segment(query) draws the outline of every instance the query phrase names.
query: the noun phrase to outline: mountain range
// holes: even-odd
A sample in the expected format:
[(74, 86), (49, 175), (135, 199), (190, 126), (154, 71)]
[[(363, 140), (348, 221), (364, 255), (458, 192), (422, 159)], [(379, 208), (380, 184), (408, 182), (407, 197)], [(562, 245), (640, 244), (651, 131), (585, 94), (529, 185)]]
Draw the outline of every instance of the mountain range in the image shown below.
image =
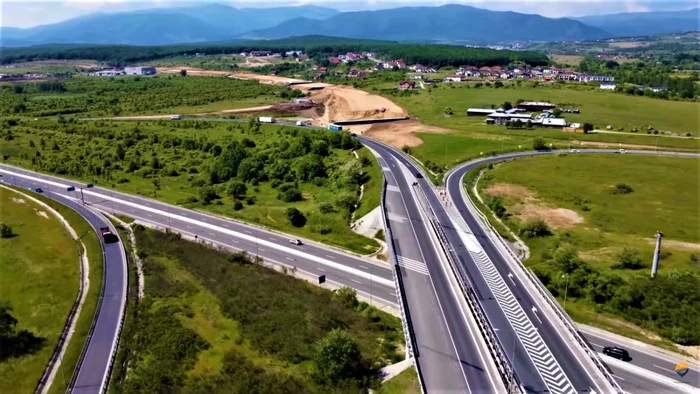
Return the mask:
[(678, 12), (631, 13), (589, 16), (574, 18), (552, 18), (506, 11), (494, 11), (459, 5), (447, 5), (435, 7), (405, 7), (372, 11), (341, 12), (333, 9), (309, 5), (293, 7), (256, 8), (237, 8), (216, 4), (207, 4), (185, 7), (161, 8), (120, 13), (96, 13), (52, 24), (23, 29), (0, 26), (0, 45), (4, 47), (28, 46), (55, 43), (157, 45), (251, 39), (268, 39), (307, 35), (321, 35), (414, 42), (466, 43), (483, 44), (511, 41), (563, 41), (646, 35), (699, 30), (698, 9)]

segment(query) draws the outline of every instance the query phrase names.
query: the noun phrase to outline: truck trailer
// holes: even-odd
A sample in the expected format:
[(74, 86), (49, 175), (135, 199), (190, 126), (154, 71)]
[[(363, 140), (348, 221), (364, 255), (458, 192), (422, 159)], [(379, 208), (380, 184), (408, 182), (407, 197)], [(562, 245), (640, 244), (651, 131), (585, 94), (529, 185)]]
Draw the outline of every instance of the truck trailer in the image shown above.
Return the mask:
[(258, 120), (261, 123), (274, 123), (275, 121), (276, 120), (272, 117), (259, 117)]
[(328, 130), (337, 131), (341, 131), (343, 130), (342, 126), (339, 126), (334, 124), (330, 124), (328, 127)]

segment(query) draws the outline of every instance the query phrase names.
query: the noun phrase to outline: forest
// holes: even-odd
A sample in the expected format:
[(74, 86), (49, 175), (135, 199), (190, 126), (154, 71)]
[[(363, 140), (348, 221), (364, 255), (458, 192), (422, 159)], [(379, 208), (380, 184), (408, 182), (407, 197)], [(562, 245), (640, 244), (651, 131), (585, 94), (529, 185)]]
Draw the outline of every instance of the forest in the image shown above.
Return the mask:
[(183, 106), (197, 106), (226, 101), (231, 102), (252, 99), (263, 99), (273, 101), (285, 92), (289, 96), (290, 88), (257, 83), (257, 81), (247, 81), (221, 77), (195, 78), (170, 75), (169, 76), (135, 77), (113, 77), (109, 78), (76, 76), (62, 80), (43, 82), (32, 84), (17, 84), (0, 86), (0, 116), (16, 115), (33, 117), (78, 114), (100, 116), (112, 116), (130, 114), (147, 114), (162, 110)]
[[(359, 186), (370, 181), (369, 168), (377, 165), (369, 152), (348, 133), (262, 125), (251, 119), (248, 123), (191, 121), (120, 122), (116, 121), (78, 121), (73, 118), (54, 120), (40, 118), (36, 120), (7, 120), (0, 124), (0, 152), (6, 161), (40, 171), (79, 179), (99, 185), (156, 198), (191, 208), (198, 208), (311, 238), (362, 253), (373, 253), (378, 246), (374, 241), (351, 231), (348, 222), (359, 201)], [(379, 193), (378, 186), (365, 188), (366, 199)], [(358, 150), (359, 160), (349, 151)]]
[(158, 232), (137, 226), (135, 233), (146, 279), (146, 297), (139, 305), (123, 336), (126, 352), (125, 373), (114, 389), (118, 393), (162, 393), (175, 392), (198, 393), (358, 393), (367, 388), (379, 386), (377, 368), (402, 360), (403, 339), (400, 320), (357, 300), (355, 291), (345, 287), (333, 292), (294, 278), (295, 272), (280, 273), (262, 265), (260, 260), (244, 252), (234, 253), (181, 239), (179, 234)]
[(237, 53), (255, 50), (267, 50), (278, 52), (302, 50), (312, 58), (320, 59), (348, 52), (374, 51), (381, 58), (402, 59), (410, 64), (419, 63), (436, 67), (469, 65), (482, 66), (506, 65), (515, 62), (521, 62), (533, 65), (544, 65), (550, 63), (544, 54), (524, 51), (503, 51), (481, 48), (471, 48), (449, 45), (403, 44), (397, 42), (351, 39), (321, 36), (306, 36), (275, 40), (234, 42), (227, 44), (195, 44), (147, 47), (135, 46), (101, 46), (63, 45), (4, 49), (0, 60), (0, 64), (4, 64), (54, 59), (60, 60), (81, 59), (90, 59), (103, 62), (113, 66), (118, 66), (182, 55), (193, 55), (197, 53), (208, 55)]

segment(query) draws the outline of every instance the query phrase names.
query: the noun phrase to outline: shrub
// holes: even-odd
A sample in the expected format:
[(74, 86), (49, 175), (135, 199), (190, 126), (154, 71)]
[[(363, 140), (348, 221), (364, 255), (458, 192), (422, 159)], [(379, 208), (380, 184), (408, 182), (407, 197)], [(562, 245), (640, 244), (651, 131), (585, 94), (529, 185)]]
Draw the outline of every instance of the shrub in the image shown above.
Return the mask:
[(3, 238), (8, 238), (13, 236), (14, 235), (13, 230), (8, 224), (4, 223), (0, 224), (0, 237)]
[(401, 149), (403, 153), (408, 154), (410, 155), (412, 150), (411, 151), (411, 147), (407, 145), (403, 145)]
[(288, 203), (290, 202), (301, 201), (302, 199), (302, 194), (300, 190), (296, 188), (289, 188), (285, 190), (284, 190), (278, 194), (277, 198), (283, 201)]
[(246, 203), (249, 205), (254, 205), (256, 201), (257, 200), (255, 196), (250, 196), (246, 198)]
[(233, 208), (235, 211), (239, 211), (239, 210), (243, 209), (243, 205), (241, 201), (240, 200), (236, 200), (235, 202), (234, 200)]
[(333, 292), (333, 299), (339, 302), (347, 308), (351, 309), (355, 309), (358, 305), (357, 294), (356, 290), (346, 286), (345, 286)]
[(617, 263), (612, 265), (611, 268), (616, 269), (630, 269), (635, 270), (640, 269), (645, 267), (638, 251), (634, 249), (625, 247), (616, 257)]
[(233, 197), (235, 199), (240, 199), (244, 198), (247, 192), (247, 187), (243, 182), (236, 180), (231, 180), (227, 186), (226, 190), (226, 194)]
[(286, 216), (288, 220), (293, 226), (298, 227), (303, 227), (306, 223), (306, 217), (296, 208), (291, 207), (286, 209)]
[(617, 183), (612, 190), (612, 194), (628, 194), (633, 192), (633, 188), (630, 186), (626, 184), (622, 183)]
[(526, 223), (520, 230), (520, 235), (529, 238), (544, 237), (552, 235), (551, 231), (547, 225), (543, 220), (536, 220)]
[(204, 186), (206, 187), (201, 187), (199, 190), (199, 196), (202, 203), (206, 205), (210, 204), (213, 200), (218, 199), (219, 197), (213, 187), (209, 186)]
[(546, 141), (541, 137), (536, 137), (533, 141), (533, 149), (537, 151), (547, 150), (548, 149), (546, 143)]
[(583, 126), (583, 131), (584, 133), (588, 133), (594, 130), (594, 128), (593, 124), (589, 123), (584, 123)]
[(502, 198), (498, 197), (491, 197), (493, 198), (488, 198), (486, 202), (488, 207), (492, 210), (497, 217), (502, 218), (507, 216), (507, 211), (505, 207), (502, 202)]
[(339, 329), (334, 329), (316, 344), (314, 357), (315, 375), (316, 380), (321, 382), (334, 384), (342, 380), (353, 378), (359, 371), (361, 363), (361, 356), (358, 345), (353, 337), (346, 331)]
[(322, 203), (319, 208), (321, 212), (325, 214), (337, 212), (336, 211), (334, 207), (331, 203)]

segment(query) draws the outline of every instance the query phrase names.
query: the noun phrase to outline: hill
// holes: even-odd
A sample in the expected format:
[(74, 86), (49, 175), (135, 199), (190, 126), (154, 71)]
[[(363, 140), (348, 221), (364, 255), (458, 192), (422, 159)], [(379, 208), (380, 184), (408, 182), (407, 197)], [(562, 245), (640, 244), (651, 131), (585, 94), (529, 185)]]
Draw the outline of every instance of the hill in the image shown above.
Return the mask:
[(262, 9), (244, 8), (240, 9), (218, 4), (208, 4), (199, 6), (154, 9), (123, 13), (97, 13), (71, 19), (62, 22), (25, 29), (6, 27), (0, 28), (0, 44), (4, 47), (26, 46), (53, 43), (108, 44), (143, 45), (159, 45), (229, 40), (236, 36), (253, 29), (272, 27), (289, 19), (303, 16), (312, 20), (326, 18), (339, 13), (336, 10), (314, 6), (282, 7)]
[(315, 21), (304, 18), (291, 19), (272, 28), (256, 30), (241, 36), (242, 38), (259, 39), (267, 39), (314, 34), (329, 35), (341, 35), (345, 37), (420, 42), (457, 42), (490, 43), (519, 40), (550, 41), (595, 39), (610, 35), (601, 29), (588, 26), (578, 21), (564, 18), (554, 19), (541, 16), (507, 12), (491, 11), (462, 5), (446, 5), (438, 7), (406, 7), (373, 11), (346, 12), (337, 14), (322, 21)]
[(675, 33), (700, 30), (700, 8), (695, 8), (690, 10), (661, 12), (627, 13), (623, 13), (603, 15), (595, 15), (572, 18), (588, 25), (606, 30), (615, 36), (645, 36), (662, 34)]

